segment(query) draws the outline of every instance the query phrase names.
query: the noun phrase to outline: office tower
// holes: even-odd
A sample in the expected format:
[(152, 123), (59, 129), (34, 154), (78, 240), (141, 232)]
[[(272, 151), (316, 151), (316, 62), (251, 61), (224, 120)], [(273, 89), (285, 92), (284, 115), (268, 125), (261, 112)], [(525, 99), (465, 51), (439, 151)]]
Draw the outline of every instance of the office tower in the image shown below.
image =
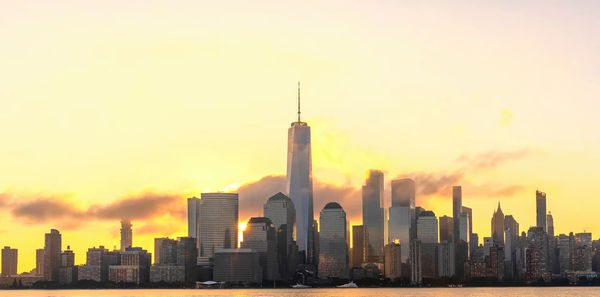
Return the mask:
[(469, 258), (471, 258), (471, 256), (475, 251), (478, 247), (479, 238), (477, 233), (472, 233), (469, 240)]
[(363, 225), (353, 225), (352, 228), (352, 260), (351, 267), (361, 267), (362, 264), (365, 263), (365, 240), (366, 242), (365, 236), (366, 234)]
[(496, 211), (494, 213), (491, 220), (491, 236), (495, 245), (502, 246), (504, 245), (504, 232), (505, 218), (500, 206), (500, 203), (498, 201), (498, 207)]
[(445, 240), (440, 242), (438, 249), (438, 277), (450, 277), (454, 275), (455, 271), (454, 267), (455, 263), (455, 256), (454, 247), (453, 243)]
[(542, 227), (542, 229), (546, 232), (547, 232), (546, 223), (546, 193), (536, 190), (536, 217), (537, 227)]
[(109, 266), (109, 280), (118, 283), (120, 282), (140, 284), (148, 282), (149, 280), (151, 261), (152, 260), (151, 255), (141, 248), (137, 247), (130, 247), (120, 253), (120, 265), (113, 265)]
[[(408, 207), (410, 210), (410, 238), (413, 239), (416, 237), (416, 224), (415, 205), (416, 207), (415, 185), (414, 180), (406, 178), (404, 179), (396, 179), (391, 181), (391, 207)], [(390, 242), (394, 241), (391, 238), (389, 241)], [(390, 210), (390, 214), (392, 213)]]
[(165, 238), (155, 239), (155, 250), (160, 252), (160, 256), (155, 259), (155, 264), (150, 267), (150, 282), (183, 283), (181, 282), (190, 283), (195, 281), (194, 272), (197, 256), (196, 239), (191, 237), (180, 237), (176, 240)]
[(121, 228), (120, 232), (121, 236), (121, 240), (120, 245), (121, 243), (120, 250), (125, 252), (126, 248), (133, 246), (132, 245), (132, 225), (130, 221), (125, 219), (121, 221)]
[[(408, 206), (393, 206), (389, 208), (388, 235), (388, 243), (396, 242), (400, 244), (404, 247), (402, 250), (402, 261), (406, 262), (409, 257), (409, 244), (411, 236), (411, 230), (414, 230), (411, 227), (411, 221), (412, 217), (411, 211), (415, 211)], [(414, 229), (416, 231), (416, 225)]]
[(554, 232), (553, 217), (551, 213), (552, 212), (548, 212), (547, 216), (546, 217), (546, 221), (547, 233), (550, 237), (554, 237)]
[(51, 281), (58, 281), (59, 271), (60, 266), (61, 244), (61, 235), (59, 231), (55, 229), (51, 229), (50, 233), (45, 233), (44, 263), (44, 279)]
[(240, 249), (233, 248), (229, 249), (221, 249), (214, 253), (214, 259), (215, 266), (214, 273), (214, 280), (218, 282), (241, 283), (250, 283), (261, 284), (263, 279), (262, 272), (262, 268), (260, 264), (259, 255), (257, 252), (251, 249), (241, 248)]
[(459, 239), (463, 241), (468, 244), (469, 240), (469, 231), (468, 231), (470, 228), (469, 223), (468, 214), (464, 212), (461, 212), (459, 226), (460, 224), (459, 235)]
[(564, 234), (559, 234), (558, 239), (559, 261), (560, 273), (563, 273), (568, 270), (573, 270), (573, 258), (571, 252), (574, 247), (574, 243), (569, 236)]
[(71, 284), (77, 281), (78, 279), (77, 277), (78, 273), (74, 258), (75, 256), (72, 250), (70, 250), (70, 246), (67, 246), (67, 250), (66, 250), (61, 253), (60, 260), (59, 276), (58, 280), (60, 284)]
[(36, 275), (44, 275), (44, 249), (36, 249)]
[(551, 275), (549, 266), (548, 265), (548, 239), (543, 227), (531, 227), (528, 231), (527, 239), (528, 241), (528, 245), (526, 253), (526, 270), (527, 274), (526, 277), (528, 281), (536, 281), (542, 278), (548, 281)]
[(468, 226), (467, 235), (468, 240), (465, 241), (470, 242), (470, 239), (473, 233), (472, 213), (472, 209), (468, 207), (464, 206), (461, 206), (461, 213), (466, 215), (467, 219)]
[(433, 211), (423, 211), (417, 218), (417, 237), (421, 242), (423, 244), (433, 243), (438, 244), (438, 221)]
[(384, 179), (383, 172), (376, 170), (370, 170), (364, 186), (362, 188), (362, 203), (363, 225), (368, 235), (368, 240), (366, 244), (366, 258), (367, 262), (378, 263), (383, 263), (384, 224), (383, 194), (384, 190)]
[(311, 162), (311, 141), (310, 128), (306, 122), (302, 122), (300, 118), (300, 89), (298, 83), (298, 121), (291, 124), (291, 126), (288, 130), (288, 141), (287, 164), (286, 187), (289, 197), (293, 202), (296, 212), (296, 241), (299, 251), (304, 254), (302, 262), (313, 263), (315, 254), (313, 222), (314, 222), (313, 203), (312, 167)]
[(10, 248), (9, 246), (5, 246), (2, 250), (1, 257), (1, 269), (2, 267), (1, 276), (9, 276), (17, 274), (18, 254), (18, 250)]
[(575, 236), (575, 240), (577, 244), (577, 245), (584, 246), (584, 245), (587, 246), (592, 247), (592, 233), (586, 232), (582, 233), (576, 233)]
[(120, 264), (120, 251), (109, 251), (102, 246), (99, 247), (89, 248), (86, 254), (86, 265), (79, 266), (78, 273), (78, 280), (92, 280), (98, 282), (103, 282), (108, 280), (108, 271), (110, 265), (116, 265)]
[(320, 226), (319, 239), (319, 263), (318, 270), (320, 278), (326, 278), (330, 277), (341, 278), (348, 278), (348, 249), (347, 226), (346, 213), (338, 203), (330, 202), (321, 210), (319, 221)]
[(211, 259), (216, 251), (220, 249), (236, 248), (238, 240), (238, 193), (202, 193), (200, 203), (198, 221), (198, 265), (203, 266), (211, 266)]
[(452, 217), (450, 217), (443, 215), (445, 216), (440, 217), (439, 220), (439, 240), (441, 241), (454, 242), (453, 237), (454, 231), (454, 222)]
[(154, 256), (154, 264), (171, 265), (175, 265), (177, 262), (177, 241), (173, 239), (165, 238), (155, 238), (154, 243), (155, 244), (154, 249), (155, 253)]
[(401, 252), (402, 248), (400, 244), (396, 243), (388, 243), (384, 248), (384, 273), (386, 278), (393, 280), (402, 277), (402, 269), (401, 271), (402, 263), (402, 254)]
[(462, 190), (461, 186), (453, 186), (453, 218), (454, 226), (453, 233), (453, 237), (457, 242), (460, 238), (460, 217), (462, 205)]
[(275, 227), (271, 220), (265, 217), (252, 217), (248, 222), (245, 230), (243, 234), (243, 241), (241, 244), (241, 248), (246, 248), (251, 249), (259, 253), (260, 264), (263, 269), (263, 278), (266, 280), (276, 280), (280, 279), (278, 268), (277, 239), (277, 235)]
[(410, 242), (410, 253), (411, 275), (411, 282), (414, 284), (420, 284), (422, 281), (422, 274), (421, 267), (422, 269), (421, 256), (421, 242), (418, 238)]
[(512, 215), (506, 215), (504, 218), (504, 229), (509, 230), (512, 236), (516, 238), (519, 236), (519, 225)]
[(264, 211), (263, 213), (264, 217), (269, 218), (274, 225), (275, 230), (282, 228), (286, 241), (286, 246), (292, 243), (293, 239), (293, 232), (295, 224), (295, 220), (296, 212), (294, 204), (291, 199), (282, 193), (280, 192), (268, 199), (264, 206)]
[[(198, 210), (200, 199), (199, 199), (195, 197), (192, 197), (187, 199), (188, 221), (188, 237), (195, 238), (197, 238), (197, 230), (198, 214)], [(156, 253), (155, 255), (155, 260), (156, 258)]]

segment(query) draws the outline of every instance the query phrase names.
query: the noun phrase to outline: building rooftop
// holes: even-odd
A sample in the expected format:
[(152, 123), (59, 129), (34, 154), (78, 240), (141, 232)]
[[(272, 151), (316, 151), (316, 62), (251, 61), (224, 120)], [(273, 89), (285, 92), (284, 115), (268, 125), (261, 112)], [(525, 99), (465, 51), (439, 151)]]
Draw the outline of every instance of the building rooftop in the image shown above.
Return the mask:
[(272, 222), (269, 218), (263, 217), (253, 217), (249, 220), (248, 224), (255, 224), (259, 223), (272, 224)]
[(325, 209), (342, 209), (342, 208), (338, 203), (334, 202), (329, 202), (331, 203), (326, 204), (324, 208)]

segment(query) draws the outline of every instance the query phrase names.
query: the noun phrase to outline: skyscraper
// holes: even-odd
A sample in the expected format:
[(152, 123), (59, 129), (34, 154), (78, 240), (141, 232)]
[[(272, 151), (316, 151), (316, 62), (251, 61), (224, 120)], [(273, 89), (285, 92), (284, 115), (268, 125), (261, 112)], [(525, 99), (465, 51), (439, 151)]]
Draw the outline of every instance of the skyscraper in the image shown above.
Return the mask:
[(462, 190), (461, 186), (454, 186), (453, 189), (453, 224), (454, 222), (453, 238), (457, 241), (459, 240), (460, 236), (460, 217), (462, 205)]
[(41, 248), (43, 249), (36, 249), (36, 275), (44, 275), (44, 253), (45, 249)]
[(417, 217), (417, 237), (421, 242), (423, 244), (432, 244), (430, 243), (438, 244), (438, 220), (433, 211), (424, 211)]
[(59, 231), (55, 229), (51, 229), (50, 233), (45, 233), (44, 263), (44, 279), (52, 281), (58, 281), (59, 271), (60, 266), (61, 244), (61, 235)]
[(265, 217), (251, 217), (247, 224), (243, 234), (243, 242), (240, 244), (242, 249), (246, 248), (251, 249), (259, 253), (260, 263), (263, 269), (262, 275), (265, 280), (276, 280), (280, 279), (278, 268), (277, 239), (277, 235), (275, 227), (271, 220)]
[(554, 232), (553, 217), (551, 213), (552, 212), (548, 212), (547, 216), (546, 217), (546, 221), (547, 233), (550, 237), (554, 237)]
[(402, 269), (401, 271), (402, 266), (401, 251), (402, 248), (400, 244), (394, 243), (393, 242), (388, 244), (384, 247), (384, 258), (385, 262), (384, 269), (384, 274), (386, 278), (393, 280), (402, 277)]
[(364, 186), (362, 188), (362, 203), (363, 225), (368, 235), (368, 240), (366, 244), (366, 258), (367, 262), (376, 263), (383, 263), (384, 226), (383, 191), (384, 193), (384, 179), (383, 172), (378, 170), (370, 170)]
[(2, 267), (1, 274), (3, 276), (9, 276), (17, 274), (18, 254), (18, 250), (8, 247), (10, 246), (6, 246), (2, 249), (1, 256), (1, 269)]
[(410, 240), (416, 238), (416, 231), (415, 198), (415, 185), (413, 180), (409, 179), (397, 179), (391, 181), (391, 207), (389, 208), (388, 223), (388, 243), (398, 242), (402, 245), (401, 252), (402, 256), (401, 257), (403, 262), (406, 262), (409, 256), (410, 247), (409, 246)]
[(454, 222), (452, 217), (450, 217), (444, 215), (444, 216), (440, 217), (439, 220), (439, 238), (440, 242), (445, 241), (449, 242), (453, 242), (454, 226)]
[(536, 217), (537, 227), (542, 227), (545, 232), (547, 232), (546, 223), (546, 193), (536, 190)]
[(121, 236), (121, 243), (120, 241), (121, 246), (120, 250), (123, 251), (127, 248), (132, 246), (132, 225), (130, 221), (126, 219), (125, 219), (121, 221), (121, 228), (120, 232)]
[(495, 245), (503, 246), (504, 244), (504, 236), (505, 220), (504, 215), (501, 209), (500, 204), (498, 201), (498, 207), (496, 211), (494, 213), (491, 220), (491, 236)]
[(315, 253), (313, 222), (314, 222), (313, 203), (312, 168), (311, 161), (311, 141), (310, 128), (306, 122), (302, 122), (300, 116), (300, 86), (298, 82), (298, 121), (292, 123), (288, 131), (287, 171), (286, 186), (289, 198), (293, 201), (296, 211), (296, 240), (299, 251), (304, 254), (303, 262), (313, 263), (314, 251)]
[(470, 251), (475, 248), (476, 248), (478, 243), (476, 241), (473, 246), (472, 240), (473, 234), (473, 218), (472, 209), (468, 207), (464, 206), (461, 206), (461, 213), (466, 214), (468, 223), (467, 238), (469, 239), (465, 240), (469, 243), (469, 251)]
[(348, 249), (347, 226), (346, 213), (338, 203), (330, 202), (324, 207), (320, 213), (319, 222), (320, 226), (319, 239), (319, 263), (318, 270), (320, 278), (336, 277), (337, 278), (348, 278)]
[(237, 193), (202, 193), (200, 201), (198, 220), (198, 265), (203, 266), (210, 266), (216, 250), (223, 249), (237, 248), (238, 236), (238, 207), (239, 205)]
[(197, 226), (198, 218), (197, 220), (198, 212), (198, 208), (200, 199), (196, 198), (197, 197), (187, 198), (188, 216), (188, 237), (195, 238), (197, 238)]
[(365, 263), (365, 240), (366, 240), (365, 236), (364, 227), (361, 225), (353, 225), (352, 228), (352, 252), (351, 267), (361, 267), (362, 264)]
[(293, 232), (295, 225), (295, 218), (296, 212), (294, 204), (289, 197), (280, 192), (268, 199), (264, 206), (263, 216), (271, 220), (276, 230), (281, 228), (285, 233), (284, 235), (286, 239), (286, 246), (292, 243), (293, 239)]

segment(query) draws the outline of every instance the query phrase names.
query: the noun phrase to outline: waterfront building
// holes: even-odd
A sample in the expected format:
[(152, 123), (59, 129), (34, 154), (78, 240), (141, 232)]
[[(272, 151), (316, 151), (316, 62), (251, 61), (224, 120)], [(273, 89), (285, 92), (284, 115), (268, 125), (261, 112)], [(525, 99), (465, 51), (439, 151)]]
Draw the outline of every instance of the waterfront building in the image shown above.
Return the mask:
[(445, 215), (439, 218), (439, 239), (441, 243), (441, 241), (454, 242), (453, 238), (454, 230), (454, 222), (452, 217), (449, 217)]
[(72, 250), (70, 250), (70, 246), (67, 246), (67, 250), (63, 251), (60, 258), (61, 259), (60, 263), (58, 283), (62, 284), (72, 284), (78, 280), (78, 268), (75, 264), (75, 256)]
[(546, 193), (536, 190), (536, 217), (537, 227), (540, 227), (545, 231), (543, 232), (547, 232), (546, 221)]
[(151, 262), (152, 261), (151, 254), (139, 247), (130, 247), (125, 249), (125, 251), (120, 252), (120, 265), (113, 265), (109, 266), (109, 280), (118, 283), (133, 283), (138, 285), (149, 282)]
[(109, 266), (114, 265), (120, 265), (120, 251), (110, 251), (101, 246), (99, 247), (89, 248), (86, 254), (86, 265), (78, 266), (78, 280), (92, 280), (98, 282), (103, 282), (108, 280), (108, 274)]
[(128, 220), (122, 220), (121, 223), (121, 228), (120, 233), (121, 235), (120, 250), (123, 251), (132, 246), (132, 225), (130, 221)]
[(365, 263), (365, 240), (366, 242), (365, 236), (366, 234), (363, 225), (353, 225), (352, 228), (352, 248), (351, 267), (361, 267), (362, 264)]
[(402, 277), (402, 269), (401, 271), (402, 263), (402, 252), (401, 254), (402, 246), (398, 243), (388, 243), (384, 248), (384, 274), (386, 278), (393, 280)]
[(298, 82), (298, 120), (292, 123), (288, 131), (287, 169), (286, 180), (286, 188), (288, 196), (293, 202), (296, 212), (296, 241), (299, 250), (303, 255), (301, 259), (303, 263), (308, 263), (313, 264), (316, 250), (314, 241), (315, 237), (314, 230), (313, 193), (312, 172), (311, 149), (311, 130), (307, 123), (301, 121), (300, 114), (300, 87)]
[(383, 204), (384, 182), (384, 176), (382, 171), (376, 170), (370, 170), (365, 183), (362, 188), (362, 202), (363, 224), (368, 234), (368, 239), (366, 243), (366, 261), (373, 263), (383, 263), (384, 229), (384, 211)]
[(44, 261), (44, 279), (51, 281), (58, 281), (59, 272), (60, 266), (60, 258), (62, 246), (61, 245), (61, 235), (59, 231), (55, 229), (51, 229), (50, 232), (45, 234)]
[[(188, 223), (188, 237), (195, 238), (197, 238), (198, 234), (197, 223), (198, 225), (199, 205), (200, 199), (196, 197), (192, 197), (187, 199)], [(155, 254), (155, 258), (156, 260), (156, 256)]]
[(348, 278), (348, 249), (347, 226), (346, 213), (338, 203), (334, 202), (330, 202), (324, 207), (320, 213), (319, 224), (320, 224), (319, 241), (320, 248), (319, 253), (319, 263), (318, 270), (320, 278), (326, 278), (330, 277), (341, 278)]
[(202, 193), (199, 204), (197, 247), (198, 245), (198, 265), (208, 267), (212, 266), (212, 260), (216, 251), (220, 249), (236, 248), (238, 241), (238, 193)]
[(262, 283), (263, 275), (258, 252), (251, 249), (243, 248), (238, 249), (234, 248), (228, 249), (221, 249), (215, 252), (214, 257), (214, 262), (215, 266), (214, 273), (214, 280), (220, 282), (244, 283), (251, 284), (251, 283), (258, 284)]
[(504, 215), (501, 209), (499, 201), (498, 204), (498, 208), (494, 213), (491, 220), (491, 235), (494, 245), (503, 246), (504, 244), (504, 238), (505, 220)]
[(259, 255), (260, 263), (263, 269), (263, 278), (267, 280), (276, 280), (280, 279), (278, 268), (277, 239), (277, 234), (274, 225), (270, 219), (265, 217), (252, 217), (248, 222), (245, 230), (243, 234), (243, 241), (241, 244), (241, 248), (247, 248), (256, 251)]
[(1, 256), (1, 276), (5, 277), (17, 274), (18, 256), (18, 250), (8, 247), (10, 246), (6, 246), (2, 249)]
[(437, 244), (438, 242), (438, 221), (433, 211), (424, 211), (420, 213), (417, 219), (417, 238), (424, 244), (430, 244), (428, 243)]

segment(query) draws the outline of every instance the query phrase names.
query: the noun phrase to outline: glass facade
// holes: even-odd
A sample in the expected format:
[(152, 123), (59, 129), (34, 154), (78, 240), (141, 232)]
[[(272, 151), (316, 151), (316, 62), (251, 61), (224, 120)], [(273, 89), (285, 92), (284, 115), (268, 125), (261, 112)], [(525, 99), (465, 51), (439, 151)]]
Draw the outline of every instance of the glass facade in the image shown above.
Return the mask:
[(198, 264), (203, 265), (209, 264), (216, 251), (225, 248), (236, 248), (238, 240), (238, 193), (202, 193), (200, 201), (198, 221)]
[(320, 278), (334, 277), (341, 278), (348, 278), (348, 249), (347, 226), (346, 213), (339, 204), (333, 202), (327, 204), (323, 209), (320, 214), (319, 222), (320, 226), (319, 239), (319, 263), (318, 270)]
[(362, 189), (363, 226), (368, 234), (368, 239), (366, 243), (366, 261), (373, 263), (383, 263), (384, 229), (384, 210), (383, 205), (384, 179), (383, 172), (376, 170), (370, 170), (369, 175)]

